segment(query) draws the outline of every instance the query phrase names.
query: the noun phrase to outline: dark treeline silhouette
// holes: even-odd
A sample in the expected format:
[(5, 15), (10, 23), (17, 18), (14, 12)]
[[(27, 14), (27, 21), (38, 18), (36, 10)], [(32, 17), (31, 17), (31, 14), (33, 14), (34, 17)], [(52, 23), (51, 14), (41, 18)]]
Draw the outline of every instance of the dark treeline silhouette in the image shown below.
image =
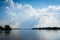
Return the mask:
[(60, 30), (60, 27), (44, 27), (42, 28), (32, 28), (33, 30), (37, 29), (38, 30)]
[(9, 25), (5, 25), (5, 27), (4, 29), (1, 25), (0, 27), (0, 30), (12, 30), (12, 29)]
[(4, 30), (5, 29), (1, 26), (0, 25), (0, 30)]

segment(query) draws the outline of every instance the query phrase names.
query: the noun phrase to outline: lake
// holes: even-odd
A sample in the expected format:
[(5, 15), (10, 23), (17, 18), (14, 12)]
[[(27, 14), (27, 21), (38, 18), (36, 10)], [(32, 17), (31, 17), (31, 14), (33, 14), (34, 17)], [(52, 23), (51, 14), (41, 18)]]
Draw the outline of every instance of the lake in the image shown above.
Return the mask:
[(60, 30), (13, 30), (11, 31), (0, 31), (0, 40), (60, 40)]

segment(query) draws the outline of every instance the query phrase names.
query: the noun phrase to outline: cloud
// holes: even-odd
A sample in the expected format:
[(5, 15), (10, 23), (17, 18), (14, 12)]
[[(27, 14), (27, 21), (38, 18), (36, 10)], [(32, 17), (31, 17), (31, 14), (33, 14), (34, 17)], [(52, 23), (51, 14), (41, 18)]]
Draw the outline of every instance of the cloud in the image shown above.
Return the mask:
[[(19, 3), (14, 3), (13, 0), (7, 0), (5, 2), (9, 4), (9, 6), (6, 6), (6, 13), (11, 16), (11, 19), (10, 19), (10, 25), (11, 25), (15, 27), (17, 26), (17, 27), (20, 27), (23, 24), (23, 26), (30, 26), (32, 22), (33, 23), (34, 24), (34, 27), (48, 27), (51, 26), (52, 28), (53, 26), (60, 26), (59, 24), (60, 24), (60, 22), (59, 19), (56, 19), (60, 17), (58, 16), (60, 12), (59, 11), (60, 11), (60, 6), (53, 6), (51, 5), (45, 8), (42, 8), (42, 9), (36, 9), (31, 6), (30, 4), (21, 4), (21, 3), (19, 4)], [(26, 25), (24, 25), (24, 22), (26, 23)], [(27, 24), (26, 22), (28, 22), (28, 25)], [(31, 19), (33, 19), (33, 21)], [(35, 20), (37, 20), (35, 21)], [(35, 24), (35, 23), (37, 23)], [(34, 23), (33, 23), (34, 22)]]
[[(13, 28), (16, 28), (16, 25), (17, 27), (20, 27), (20, 25), (22, 25), (23, 22), (28, 21), (28, 20), (31, 21), (31, 18), (34, 16), (35, 13), (36, 13), (35, 9), (32, 6), (28, 4), (24, 4), (23, 6), (22, 4), (14, 3), (13, 0), (6, 0), (5, 2), (9, 4), (9, 6), (6, 6), (5, 10), (6, 9), (6, 12), (11, 17), (10, 22), (9, 21), (10, 25), (14, 26)], [(30, 22), (29, 25), (30, 25)], [(30, 20), (29, 19), (30, 19)]]
[(4, 22), (6, 21), (0, 21), (0, 26), (4, 27), (6, 23)]
[(38, 25), (35, 26), (38, 27), (36, 26), (41, 27), (49, 27), (58, 26), (59, 28), (60, 24), (59, 22), (60, 22), (57, 18), (59, 18), (59, 13), (60, 15), (59, 9), (60, 11), (60, 6), (51, 6), (51, 5), (45, 8), (41, 9), (38, 10), (38, 16), (40, 16), (40, 20)]

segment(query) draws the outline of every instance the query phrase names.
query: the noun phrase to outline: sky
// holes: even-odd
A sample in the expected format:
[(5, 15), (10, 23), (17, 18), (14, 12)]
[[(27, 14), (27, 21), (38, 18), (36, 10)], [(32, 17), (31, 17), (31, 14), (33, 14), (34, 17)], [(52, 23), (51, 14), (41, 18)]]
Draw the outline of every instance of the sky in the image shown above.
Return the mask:
[(60, 27), (60, 0), (0, 0), (0, 25), (2, 26), (9, 25), (13, 28), (28, 28), (39, 27), (37, 28), (42, 27), (55, 27), (53, 26), (57, 27), (55, 26)]

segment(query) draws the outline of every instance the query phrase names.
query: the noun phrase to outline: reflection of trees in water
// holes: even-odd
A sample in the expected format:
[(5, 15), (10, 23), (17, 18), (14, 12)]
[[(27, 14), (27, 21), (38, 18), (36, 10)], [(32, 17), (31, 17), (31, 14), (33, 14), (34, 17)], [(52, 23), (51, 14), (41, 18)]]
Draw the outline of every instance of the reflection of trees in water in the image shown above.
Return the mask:
[(2, 33), (8, 34), (12, 31), (10, 30), (0, 30), (0, 34), (4, 34)]
[(0, 40), (11, 40), (9, 39), (11, 31), (12, 30), (0, 30)]
[(11, 31), (12, 30), (5, 30), (5, 34), (9, 34)]

